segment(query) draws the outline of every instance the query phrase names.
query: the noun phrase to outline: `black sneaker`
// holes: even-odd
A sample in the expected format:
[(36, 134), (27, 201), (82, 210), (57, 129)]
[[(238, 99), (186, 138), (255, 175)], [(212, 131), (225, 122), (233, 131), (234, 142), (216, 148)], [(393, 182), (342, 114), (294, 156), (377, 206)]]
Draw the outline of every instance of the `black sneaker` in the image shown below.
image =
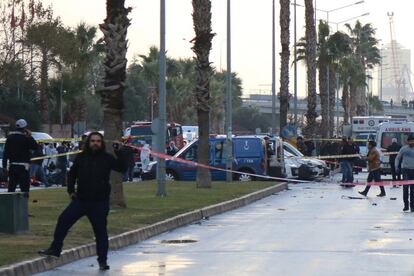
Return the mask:
[(364, 191), (360, 192), (362, 191), (358, 191), (358, 193), (366, 197), (367, 196), (367, 192)]
[(378, 197), (384, 197), (387, 195), (385, 193), (381, 193), (376, 196)]
[(406, 205), (403, 209), (403, 212), (409, 211), (409, 209)]
[(50, 248), (42, 250), (39, 250), (38, 253), (43, 256), (49, 256), (59, 258), (60, 256), (60, 252), (57, 251), (50, 247)]
[(110, 266), (105, 262), (101, 262), (103, 263), (99, 263), (99, 270), (104, 271), (109, 270), (110, 268)]

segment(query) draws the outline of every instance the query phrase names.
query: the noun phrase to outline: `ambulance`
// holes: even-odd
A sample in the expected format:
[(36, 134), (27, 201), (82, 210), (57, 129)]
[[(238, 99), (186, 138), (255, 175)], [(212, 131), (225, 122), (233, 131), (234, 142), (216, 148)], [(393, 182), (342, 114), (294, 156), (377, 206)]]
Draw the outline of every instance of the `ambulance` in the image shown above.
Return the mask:
[(389, 156), (382, 154), (387, 151), (388, 146), (391, 145), (393, 137), (397, 139), (398, 144), (403, 146), (407, 143), (407, 139), (409, 135), (414, 135), (414, 122), (400, 122), (397, 121), (393, 122), (387, 122), (379, 124), (376, 138), (378, 151), (379, 149), (381, 153), (381, 159), (382, 173), (387, 174), (391, 173), (391, 170), (389, 162)]
[(378, 126), (382, 123), (387, 122), (393, 120), (391, 116), (356, 116), (352, 118), (352, 136), (360, 148), (360, 152), (363, 156), (367, 154), (367, 140), (375, 140)]

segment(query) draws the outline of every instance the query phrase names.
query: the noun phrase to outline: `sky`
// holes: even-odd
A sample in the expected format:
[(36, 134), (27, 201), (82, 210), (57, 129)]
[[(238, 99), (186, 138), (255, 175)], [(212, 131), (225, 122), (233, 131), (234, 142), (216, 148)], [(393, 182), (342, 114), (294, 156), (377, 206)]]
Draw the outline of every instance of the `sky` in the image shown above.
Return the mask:
[[(232, 0), (232, 68), (243, 80), (243, 94), (258, 93), (269, 94), (272, 75), (271, 69), (272, 39), (272, 0)], [(372, 23), (377, 32), (377, 38), (381, 40), (380, 44), (390, 43), (390, 27), (387, 12), (394, 12), (395, 36), (396, 40), (407, 48), (411, 48), (414, 43), (414, 37), (411, 24), (413, 15), (414, 1), (410, 0), (365, 0), (364, 3), (329, 13), (329, 22), (340, 22), (367, 13), (371, 14), (360, 18), (362, 23)], [(128, 56), (130, 61), (135, 56), (147, 53), (151, 45), (159, 45), (159, 0), (127, 0), (126, 4), (134, 9), (130, 15), (132, 22), (128, 32), (129, 46)], [(192, 0), (167, 0), (167, 53), (170, 57), (179, 58), (193, 58), (190, 41), (194, 36), (192, 21)], [(75, 26), (81, 21), (93, 25), (101, 23), (105, 17), (105, 0), (42, 0), (46, 4), (53, 4), (55, 15), (60, 16), (66, 25)], [(213, 48), (211, 52), (211, 60), (218, 71), (226, 68), (226, 0), (212, 0), (213, 26), (213, 31), (216, 35), (213, 41)], [(330, 10), (358, 2), (358, 0), (317, 0), (317, 9)], [(298, 71), (298, 94), (303, 98), (306, 94), (306, 84), (305, 67), (300, 65)], [(304, 36), (304, 7), (297, 7), (297, 38)], [(279, 30), (279, 6), (276, 0), (277, 29), (276, 40), (278, 54), (280, 51)], [(277, 89), (279, 89), (279, 56), (277, 53)], [(317, 12), (317, 19), (326, 19), (326, 12)], [(373, 94), (377, 94), (377, 81), (374, 73)], [(292, 6), (291, 26), (292, 34), (291, 38), (293, 46), (293, 8)], [(297, 4), (303, 4), (303, 0), (297, 0)], [(332, 29), (336, 31), (336, 25), (332, 23)], [(338, 28), (344, 30), (343, 23)], [(355, 20), (347, 22), (353, 24)], [(293, 80), (293, 68), (291, 80)]]

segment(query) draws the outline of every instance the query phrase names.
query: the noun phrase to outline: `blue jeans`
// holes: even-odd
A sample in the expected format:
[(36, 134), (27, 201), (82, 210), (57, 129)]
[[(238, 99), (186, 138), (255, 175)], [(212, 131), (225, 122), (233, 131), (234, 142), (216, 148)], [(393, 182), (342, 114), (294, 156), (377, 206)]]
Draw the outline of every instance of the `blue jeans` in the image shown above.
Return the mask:
[(129, 180), (130, 181), (134, 180), (133, 179), (135, 164), (136, 163), (131, 163), (128, 167), (128, 169), (124, 172), (123, 177), (123, 182), (125, 182)]
[(39, 180), (40, 180), (47, 186), (49, 186), (48, 180), (46, 174), (42, 165), (34, 163), (31, 163), (30, 166), (30, 177), (32, 178), (38, 174), (40, 178)]
[[(404, 207), (406, 208), (410, 207), (412, 211), (413, 209), (414, 211), (414, 184), (412, 185), (403, 185), (403, 195)], [(402, 169), (403, 173), (404, 180), (414, 180), (414, 169)]]
[(347, 160), (343, 160), (341, 161), (342, 179), (342, 183), (352, 183), (353, 181), (353, 174), (351, 162)]

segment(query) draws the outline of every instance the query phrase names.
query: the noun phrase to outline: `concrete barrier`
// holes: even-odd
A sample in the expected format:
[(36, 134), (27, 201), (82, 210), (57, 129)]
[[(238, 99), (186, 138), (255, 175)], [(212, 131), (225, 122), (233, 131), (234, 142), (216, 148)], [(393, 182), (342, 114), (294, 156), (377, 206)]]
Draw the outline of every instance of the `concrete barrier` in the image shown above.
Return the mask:
[[(249, 194), (239, 198), (196, 210), (170, 218), (160, 222), (139, 229), (126, 232), (116, 236), (110, 237), (109, 242), (110, 250), (115, 250), (141, 242), (147, 239), (203, 219), (245, 206), (253, 202), (287, 189), (287, 183), (283, 183)], [(4, 267), (0, 268), (0, 276), (29, 275), (46, 271), (78, 260), (84, 258), (96, 255), (95, 243), (91, 243), (63, 251), (60, 258), (44, 257), (40, 257), (30, 260), (17, 263)]]

